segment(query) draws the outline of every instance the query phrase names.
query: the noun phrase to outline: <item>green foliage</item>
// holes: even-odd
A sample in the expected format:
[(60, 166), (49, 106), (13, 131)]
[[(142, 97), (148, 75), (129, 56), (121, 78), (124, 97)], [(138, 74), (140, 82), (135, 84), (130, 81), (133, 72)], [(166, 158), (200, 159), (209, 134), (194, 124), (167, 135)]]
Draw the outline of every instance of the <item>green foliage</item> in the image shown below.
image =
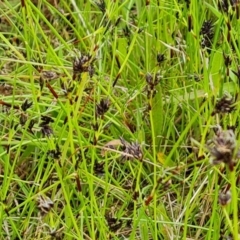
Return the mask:
[[(52, 1), (9, 0), (0, 2), (0, 105), (1, 109), (0, 170), (0, 239), (188, 239), (217, 239), (231, 237), (238, 240), (239, 166), (237, 160), (240, 156), (238, 144), (239, 127), (238, 120), (239, 111), (238, 96), (240, 75), (239, 60), (240, 25), (238, 16), (240, 9), (239, 1), (185, 1), (177, 0), (161, 1), (157, 0), (145, 1), (140, 0)], [(226, 141), (220, 137), (233, 128), (234, 136)], [(222, 198), (227, 198), (231, 192), (230, 201), (225, 204)], [(221, 163), (213, 167), (209, 159)], [(229, 148), (229, 141), (235, 146)]]

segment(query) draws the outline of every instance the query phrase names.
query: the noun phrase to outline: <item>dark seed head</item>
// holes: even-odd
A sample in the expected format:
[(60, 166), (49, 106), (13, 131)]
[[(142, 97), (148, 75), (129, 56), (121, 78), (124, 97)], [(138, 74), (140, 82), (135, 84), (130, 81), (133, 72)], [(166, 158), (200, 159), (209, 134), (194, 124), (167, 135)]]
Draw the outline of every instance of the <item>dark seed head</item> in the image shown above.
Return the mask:
[(30, 120), (30, 122), (28, 126), (28, 131), (30, 131), (33, 135), (33, 130), (32, 129), (35, 123), (35, 120), (31, 119), (33, 120)]
[(219, 199), (219, 204), (223, 206), (228, 205), (226, 204), (230, 203), (231, 199), (231, 194), (228, 190), (226, 193), (223, 193), (223, 192), (219, 194), (218, 201)]
[(12, 95), (13, 91), (13, 87), (12, 86), (5, 83), (1, 83), (0, 86), (0, 95), (3, 95), (8, 96)]
[(19, 120), (21, 125), (24, 126), (27, 120), (27, 115), (26, 115), (22, 113), (20, 116), (20, 119)]
[(165, 59), (165, 58), (164, 54), (159, 53), (158, 55), (157, 53), (157, 62), (160, 63), (164, 61)]
[(231, 96), (224, 95), (220, 100), (216, 103), (214, 112), (211, 114), (213, 115), (217, 113), (230, 113), (234, 110), (234, 106), (233, 105), (235, 101), (234, 100)]
[(224, 163), (229, 166), (229, 169), (232, 170), (234, 165), (234, 157), (238, 157), (239, 153), (235, 154), (236, 146), (236, 139), (233, 130), (224, 130), (219, 126), (218, 126), (215, 131), (215, 135), (213, 139), (213, 140), (207, 142), (211, 145), (207, 146), (210, 152), (211, 156), (211, 163), (214, 164)]
[(120, 140), (122, 145), (123, 157), (127, 160), (131, 158), (134, 158), (139, 160), (142, 161), (143, 157), (143, 153), (141, 147), (137, 142), (133, 142), (129, 143), (121, 137), (120, 136)]
[(46, 125), (50, 123), (54, 122), (54, 121), (51, 117), (44, 115), (41, 116), (41, 121), (42, 121), (40, 125)]
[(229, 4), (228, 0), (219, 0), (218, 4), (218, 8), (222, 11), (226, 13), (228, 13), (229, 5)]
[(107, 217), (106, 219), (110, 230), (114, 232), (116, 232), (122, 225), (122, 221), (117, 219), (118, 218)]
[(61, 155), (61, 152), (59, 146), (57, 145), (55, 150), (49, 150), (48, 152), (49, 156), (53, 158), (54, 159), (59, 159)]
[(28, 102), (27, 98), (21, 106), (21, 108), (24, 112), (25, 111), (32, 106), (32, 102)]
[(83, 55), (80, 57), (76, 57), (73, 62), (73, 72), (76, 73), (88, 72), (88, 64), (91, 58), (91, 56), (89, 55)]
[(150, 97), (154, 97), (157, 91), (156, 92), (156, 87), (160, 81), (161, 77), (159, 73), (156, 73), (154, 79), (153, 76), (149, 73), (146, 74), (146, 79), (147, 85), (145, 90), (147, 91), (147, 98), (149, 99)]
[(235, 9), (235, 8), (239, 2), (239, 0), (219, 0), (218, 4), (218, 8), (223, 12), (228, 13), (229, 11), (230, 6), (232, 6), (234, 11)]
[(213, 38), (214, 36), (214, 29), (212, 20), (207, 20), (203, 23), (200, 33), (202, 36), (201, 46), (204, 48), (207, 47), (207, 48), (211, 47)]
[(147, 73), (146, 76), (146, 80), (148, 84), (152, 84), (153, 82), (153, 76), (149, 73)]
[(44, 137), (45, 136), (50, 137), (53, 133), (53, 132), (52, 128), (48, 125), (45, 125), (41, 126), (41, 131)]
[(100, 103), (98, 104), (97, 104), (96, 108), (96, 112), (97, 116), (104, 116), (104, 114), (108, 111), (110, 104), (109, 100), (107, 99), (101, 99)]
[(98, 174), (104, 174), (105, 172), (104, 168), (105, 162), (101, 162), (101, 163), (96, 162), (94, 166), (94, 172)]

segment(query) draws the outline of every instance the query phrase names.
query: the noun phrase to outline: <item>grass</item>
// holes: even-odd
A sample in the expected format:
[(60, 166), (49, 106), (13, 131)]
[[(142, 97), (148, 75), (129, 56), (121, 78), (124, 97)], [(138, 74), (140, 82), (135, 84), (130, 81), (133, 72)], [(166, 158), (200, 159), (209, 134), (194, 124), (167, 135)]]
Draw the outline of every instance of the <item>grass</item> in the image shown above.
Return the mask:
[(239, 17), (240, 5), (237, 0), (232, 6), (228, 1), (201, 0), (197, 1), (133, 1), (99, 1), (51, 1), (9, 0), (0, 3), (0, 82), (1, 127), (0, 154), (0, 227), (0, 239), (196, 239), (239, 239), (239, 166), (238, 162), (239, 152), (238, 96), (240, 75), (238, 46), (240, 41)]

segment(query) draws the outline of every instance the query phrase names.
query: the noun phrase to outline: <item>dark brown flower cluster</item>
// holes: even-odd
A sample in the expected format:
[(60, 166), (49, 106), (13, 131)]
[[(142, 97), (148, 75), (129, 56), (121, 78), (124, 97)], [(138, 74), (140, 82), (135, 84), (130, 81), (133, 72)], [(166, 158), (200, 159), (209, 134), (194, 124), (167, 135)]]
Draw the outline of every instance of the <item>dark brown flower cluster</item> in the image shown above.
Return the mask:
[(77, 76), (81, 76), (81, 73), (85, 72), (89, 72), (90, 77), (92, 77), (94, 73), (94, 70), (93, 63), (91, 55), (87, 54), (85, 55), (81, 55), (80, 57), (76, 57), (73, 62), (73, 80), (76, 80)]
[[(110, 105), (110, 101), (107, 99), (101, 99), (100, 103), (98, 104), (96, 104), (95, 115), (95, 123), (91, 126), (93, 126), (94, 131), (98, 131), (99, 129), (99, 125), (98, 118), (103, 119), (105, 114), (108, 110)], [(93, 144), (96, 145), (98, 140), (98, 134), (95, 134), (94, 137)]]
[(209, 141), (208, 149), (209, 149), (211, 156), (211, 160), (212, 164), (216, 164), (223, 163), (227, 165), (231, 171), (233, 170), (235, 162), (234, 162), (236, 158), (239, 158), (240, 153), (239, 149), (236, 149), (237, 145), (235, 135), (232, 129), (228, 130), (224, 130), (219, 126), (218, 126), (215, 132), (215, 136), (214, 136), (213, 140)]
[(146, 74), (147, 90), (147, 98), (150, 99), (150, 98), (155, 96), (156, 92), (156, 87), (160, 81), (160, 75), (158, 74), (157, 73), (153, 79), (153, 76), (149, 73)]
[(164, 54), (158, 53), (157, 56), (157, 60), (158, 64), (159, 64), (165, 60), (165, 58)]
[(41, 116), (41, 122), (39, 126), (41, 127), (41, 131), (44, 137), (45, 136), (50, 137), (53, 133), (53, 131), (51, 127), (49, 126), (49, 122), (50, 123), (54, 122), (52, 118), (47, 116)]
[(137, 142), (132, 142), (130, 143), (125, 140), (121, 137), (120, 138), (122, 148), (123, 156), (124, 159), (128, 160), (132, 158), (138, 159), (138, 160), (142, 161), (143, 157), (143, 155), (141, 147)]
[(32, 102), (28, 102), (27, 98), (22, 104), (21, 107), (22, 111), (23, 111), (20, 115), (19, 121), (22, 126), (24, 126), (26, 123), (28, 119), (28, 114), (26, 113), (27, 109), (29, 109), (32, 105), (33, 103)]
[(96, 105), (96, 116), (99, 117), (103, 117), (106, 112), (108, 111), (110, 104), (109, 100), (107, 99), (101, 99), (100, 103)]
[(21, 108), (24, 112), (25, 111), (32, 106), (33, 103), (32, 102), (28, 102), (28, 100), (26, 99), (21, 106)]
[(225, 192), (227, 193), (223, 192), (220, 193), (218, 198), (220, 205), (224, 206), (228, 204), (231, 200), (231, 195), (230, 191)]
[(34, 134), (33, 129), (35, 122), (35, 120), (33, 119), (31, 119), (28, 126), (28, 131), (32, 133), (33, 134)]
[(200, 34), (202, 35), (201, 46), (204, 48), (210, 48), (212, 44), (212, 42), (214, 35), (214, 29), (212, 20), (205, 20), (201, 28)]
[(60, 149), (58, 145), (55, 146), (57, 147), (53, 150), (49, 150), (48, 153), (49, 157), (53, 158), (54, 159), (59, 159), (61, 157), (61, 153)]
[(114, 232), (116, 232), (120, 227), (121, 229), (122, 223), (122, 221), (117, 219), (118, 218), (108, 217), (107, 215), (106, 219), (108, 224), (109, 229)]
[(235, 107), (233, 105), (235, 101), (231, 96), (224, 95), (220, 100), (216, 103), (214, 111), (212, 114), (212, 116), (216, 114), (217, 113), (231, 113), (234, 109)]
[(234, 10), (237, 5), (238, 3), (239, 5), (239, 0), (219, 0), (218, 5), (219, 10), (221, 10), (223, 12), (228, 13), (230, 8), (231, 6)]

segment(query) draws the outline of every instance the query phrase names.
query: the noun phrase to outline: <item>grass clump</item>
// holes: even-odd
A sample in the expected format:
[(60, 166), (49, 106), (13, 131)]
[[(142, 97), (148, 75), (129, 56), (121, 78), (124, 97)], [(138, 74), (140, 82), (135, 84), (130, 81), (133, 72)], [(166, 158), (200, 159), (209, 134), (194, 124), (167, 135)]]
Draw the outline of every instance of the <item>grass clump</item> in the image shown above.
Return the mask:
[(239, 239), (239, 140), (239, 61), (239, 17), (240, 5), (238, 1), (157, 1), (97, 1), (50, 1), (9, 0), (0, 3), (0, 63), (1, 67), (0, 78), (1, 133), (0, 148), (0, 228), (0, 239), (201, 239)]

